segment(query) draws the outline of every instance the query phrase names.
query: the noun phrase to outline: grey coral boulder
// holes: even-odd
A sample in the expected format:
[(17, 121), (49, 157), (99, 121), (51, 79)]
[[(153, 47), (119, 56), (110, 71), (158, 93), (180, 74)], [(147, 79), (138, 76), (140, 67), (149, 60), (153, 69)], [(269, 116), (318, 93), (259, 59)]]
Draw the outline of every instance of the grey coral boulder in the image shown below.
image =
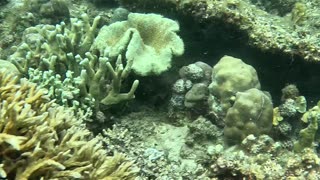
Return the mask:
[(252, 134), (256, 136), (264, 134), (268, 134), (272, 127), (273, 111), (273, 105), (270, 97), (262, 91), (254, 88), (253, 88), (243, 92), (238, 92), (236, 96), (235, 102), (232, 107), (228, 109), (225, 119), (225, 123), (224, 134), (226, 142), (231, 145), (238, 144), (249, 135)]

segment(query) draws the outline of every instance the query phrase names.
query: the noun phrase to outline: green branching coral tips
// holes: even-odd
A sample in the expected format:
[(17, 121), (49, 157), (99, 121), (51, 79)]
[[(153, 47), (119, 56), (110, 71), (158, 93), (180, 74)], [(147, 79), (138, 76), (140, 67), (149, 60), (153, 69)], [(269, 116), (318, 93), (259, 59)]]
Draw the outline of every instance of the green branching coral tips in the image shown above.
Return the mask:
[[(88, 52), (85, 58), (81, 60), (80, 65), (84, 68), (81, 72), (80, 93), (85, 97), (91, 95), (96, 101), (95, 109), (99, 109), (99, 103), (106, 105), (112, 105), (117, 104), (123, 101), (135, 98), (134, 93), (138, 86), (139, 82), (138, 79), (134, 81), (129, 92), (127, 93), (121, 93), (121, 86), (123, 81), (129, 74), (131, 70), (132, 62), (128, 60), (125, 66), (123, 65), (121, 55), (119, 55), (114, 65), (114, 67), (107, 57), (97, 57)], [(111, 82), (110, 84), (106, 84), (102, 82)]]
[(148, 14), (130, 13), (127, 21), (117, 22), (110, 25), (102, 27), (92, 46), (91, 50), (97, 50), (103, 55), (111, 58), (115, 58), (120, 54), (124, 52), (127, 60), (133, 60), (132, 68), (135, 73), (142, 76), (147, 76), (153, 74), (158, 75), (167, 70), (171, 67), (171, 60), (173, 55), (178, 56), (184, 54), (184, 44), (181, 38), (175, 33), (180, 30), (177, 22), (156, 14)]
[(111, 89), (107, 96), (100, 101), (102, 104), (106, 105), (110, 105), (117, 104), (123, 101), (128, 100), (135, 98), (134, 92), (135, 92), (139, 84), (139, 81), (137, 80), (134, 81), (129, 92), (127, 93), (120, 93), (121, 88), (121, 84), (123, 80), (124, 79), (129, 75), (132, 64), (132, 61), (127, 61), (127, 64), (124, 69), (122, 62), (120, 54), (116, 62), (116, 66), (117, 67), (113, 68), (109, 61), (108, 63), (107, 61), (107, 66), (108, 72), (110, 72), (112, 78), (112, 82)]

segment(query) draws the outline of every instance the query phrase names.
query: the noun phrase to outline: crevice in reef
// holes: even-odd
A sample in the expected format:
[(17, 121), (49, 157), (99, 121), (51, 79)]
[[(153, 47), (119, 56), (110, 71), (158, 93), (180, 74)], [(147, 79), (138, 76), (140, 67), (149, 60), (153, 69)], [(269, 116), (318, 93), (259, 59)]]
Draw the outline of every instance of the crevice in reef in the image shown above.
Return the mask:
[[(215, 65), (222, 56), (227, 55), (233, 56), (241, 59), (246, 63), (252, 65), (257, 71), (262, 89), (271, 93), (274, 105), (280, 105), (281, 89), (288, 84), (295, 84), (300, 91), (301, 95), (305, 96), (310, 107), (314, 106), (317, 102), (316, 92), (320, 92), (320, 87), (317, 85), (320, 80), (320, 63), (307, 62), (299, 57), (285, 55), (277, 50), (270, 50), (270, 52), (260, 50), (247, 44), (248, 40), (247, 35), (234, 27), (226, 25), (222, 22), (197, 22), (188, 16), (178, 16), (177, 19), (180, 23), (180, 35), (183, 39), (185, 44), (185, 54), (181, 57), (175, 57), (174, 66), (169, 72), (165, 73), (159, 77), (148, 77), (141, 80), (141, 85), (152, 84), (146, 82), (156, 81), (160, 83), (153, 84), (154, 88), (148, 87), (147, 91), (143, 88), (145, 92), (137, 91), (137, 100), (141, 99), (145, 102), (149, 100), (150, 103), (156, 106), (161, 105), (170, 95), (170, 83), (174, 82), (178, 77), (178, 71), (180, 67), (198, 61), (202, 61), (212, 66)], [(163, 91), (157, 91), (161, 87)], [(161, 94), (155, 94), (160, 92)]]

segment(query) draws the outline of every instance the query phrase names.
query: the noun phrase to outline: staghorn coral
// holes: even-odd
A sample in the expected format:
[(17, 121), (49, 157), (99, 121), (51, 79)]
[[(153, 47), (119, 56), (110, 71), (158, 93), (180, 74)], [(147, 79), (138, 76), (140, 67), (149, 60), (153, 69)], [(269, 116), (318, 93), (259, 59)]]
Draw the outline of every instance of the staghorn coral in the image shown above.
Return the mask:
[[(82, 93), (86, 96), (92, 95), (97, 101), (95, 106), (96, 108), (100, 105), (97, 103), (101, 103), (105, 105), (112, 105), (120, 103), (122, 101), (129, 100), (135, 98), (134, 93), (139, 85), (139, 81), (137, 80), (134, 81), (129, 92), (127, 93), (120, 93), (122, 82), (129, 74), (131, 70), (132, 65), (132, 61), (128, 60), (126, 65), (123, 65), (121, 55), (119, 55), (115, 63), (115, 69), (110, 63), (107, 58), (101, 58), (97, 59), (96, 57), (92, 56), (88, 56), (88, 58), (82, 60), (80, 64), (86, 69), (82, 71), (80, 76), (82, 80), (80, 86), (79, 86)], [(104, 81), (110, 83), (106, 86), (104, 86), (100, 83)], [(87, 87), (89, 87), (87, 91)], [(98, 68), (95, 67), (98, 66)]]
[(81, 57), (85, 57), (85, 53), (88, 52), (96, 35), (97, 26), (101, 16), (97, 16), (93, 21), (91, 26), (88, 14), (83, 14), (80, 19), (76, 18), (71, 18), (71, 22), (69, 26), (63, 22), (54, 26), (55, 25), (42, 24), (25, 29), (22, 39), (22, 43), (18, 46), (14, 47), (15, 51), (9, 58), (23, 74), (28, 74), (28, 67), (37, 68), (41, 70), (51, 70), (61, 75), (62, 75), (68, 70), (73, 70), (77, 76), (80, 72), (78, 67), (80, 59), (75, 57), (77, 54)]
[(45, 96), (45, 90), (36, 88), (36, 84), (28, 82), (24, 79), (19, 82), (17, 77), (12, 75), (7, 72), (1, 71), (0, 74), (0, 153), (0, 174), (1, 178), (24, 180), (36, 178), (49, 179), (133, 179), (135, 175), (135, 170), (131, 161), (127, 161), (123, 154), (116, 154), (113, 156), (108, 156), (103, 146), (101, 137), (94, 137), (84, 126), (82, 117), (73, 115), (73, 111), (65, 107), (59, 106)]

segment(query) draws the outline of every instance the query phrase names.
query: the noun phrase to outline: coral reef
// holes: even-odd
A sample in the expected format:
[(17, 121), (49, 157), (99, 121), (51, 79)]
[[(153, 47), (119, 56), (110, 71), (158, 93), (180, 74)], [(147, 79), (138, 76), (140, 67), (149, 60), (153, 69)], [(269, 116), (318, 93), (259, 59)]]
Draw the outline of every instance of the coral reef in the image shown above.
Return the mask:
[(309, 122), (309, 124), (307, 128), (301, 130), (299, 134), (299, 138), (297, 142), (295, 142), (294, 147), (294, 151), (299, 152), (301, 152), (303, 149), (308, 148), (313, 149), (315, 140), (315, 138), (318, 128), (318, 123), (320, 116), (319, 112), (319, 108), (320, 107), (316, 106), (306, 112), (302, 117), (302, 120), (305, 122)]
[(282, 148), (281, 143), (272, 141), (274, 140), (268, 136), (264, 135), (258, 137), (251, 135), (242, 141), (241, 147), (236, 148), (232, 147), (224, 149), (222, 145), (217, 145), (211, 149), (212, 159), (212, 164), (208, 175), (209, 177), (238, 178), (268, 179), (318, 179), (320, 175), (316, 173), (319, 169), (319, 158), (316, 153), (310, 149), (305, 149), (300, 154), (296, 154)]
[[(80, 19), (72, 18), (70, 27), (63, 22), (56, 26), (43, 24), (28, 28), (24, 31), (23, 42), (18, 46), (13, 48), (17, 50), (9, 57), (9, 60), (14, 63), (21, 73), (30, 78), (30, 81), (40, 83), (42, 87), (52, 89), (50, 96), (57, 99), (64, 104), (76, 108), (80, 107), (84, 110), (92, 109), (98, 112), (100, 103), (110, 106), (126, 100), (134, 98), (134, 92), (138, 86), (138, 80), (133, 82), (131, 89), (128, 93), (121, 93), (121, 83), (130, 73), (133, 62), (128, 60), (124, 65), (120, 56), (113, 62), (106, 57), (96, 55), (90, 52), (90, 49), (96, 36), (97, 28), (100, 18), (98, 15), (91, 25), (87, 14), (83, 14)], [(65, 91), (62, 92), (62, 83)]]
[(220, 129), (215, 125), (207, 119), (201, 116), (198, 117), (198, 118), (188, 125), (189, 131), (189, 133), (186, 140), (186, 144), (189, 146), (193, 146), (201, 142), (205, 142), (209, 143), (214, 139), (218, 139), (218, 137), (221, 137), (223, 133), (221, 129)]
[[(319, 51), (320, 47), (318, 43), (319, 33), (319, 26), (317, 25), (320, 18), (319, 11), (320, 3), (316, 0), (312, 0), (305, 2), (297, 2), (296, 7), (293, 5), (296, 1), (269, 1), (263, 6), (275, 5), (275, 2), (283, 4), (284, 8), (277, 6), (277, 11), (286, 10), (282, 13), (291, 12), (293, 16), (280, 14), (281, 16), (268, 12), (253, 4), (252, 1), (246, 0), (231, 0), (223, 1), (201, 0), (183, 0), (179, 1), (167, 0), (162, 0), (147, 2), (144, 0), (133, 1), (123, 0), (118, 0), (123, 6), (134, 9), (134, 8), (139, 7), (145, 9), (153, 9), (154, 12), (161, 11), (165, 9), (175, 9), (179, 12), (186, 14), (193, 17), (199, 22), (212, 23), (219, 21), (221, 21), (227, 26), (231, 25), (244, 32), (248, 35), (248, 44), (261, 49), (261, 50), (275, 52), (281, 52), (290, 56), (298, 56), (308, 61), (320, 61)], [(164, 8), (153, 8), (155, 7), (166, 7)], [(288, 9), (292, 6), (292, 10)]]
[[(320, 179), (320, 166), (319, 151), (320, 133), (318, 129), (320, 101), (315, 107), (311, 108), (319, 98), (317, 88), (317, 63), (309, 63), (319, 61), (319, 20), (320, 4), (318, 0), (223, 0), (134, 0), (75, 0), (71, 1), (55, 0), (0, 1), (0, 179), (177, 179), (207, 180), (212, 179)], [(274, 72), (282, 76), (279, 80), (276, 75), (267, 76)], [(273, 108), (271, 93), (277, 106)], [(188, 52), (180, 58), (174, 57), (183, 55), (185, 48)]]
[(281, 91), (282, 92), (281, 101), (284, 101), (288, 99), (293, 99), (293, 100), (297, 97), (299, 96), (299, 91), (297, 87), (295, 87), (297, 86), (293, 84), (289, 84), (285, 86)]
[(292, 11), (292, 9), (298, 0), (280, 0), (282, 1), (274, 0), (250, 0), (253, 4), (257, 6), (261, 9), (271, 14), (279, 15), (280, 16), (284, 16)]
[(32, 27), (27, 28), (24, 32), (22, 39), (22, 43), (18, 46), (12, 48), (16, 51), (9, 57), (10, 61), (14, 62), (22, 73), (27, 74), (28, 67), (37, 68), (41, 70), (51, 70), (63, 76), (67, 69), (75, 72), (77, 76), (80, 72), (78, 67), (80, 60), (78, 56), (85, 57), (85, 55), (89, 50), (93, 42), (96, 35), (96, 29), (100, 19), (100, 16), (96, 17), (91, 25), (87, 14), (83, 14), (81, 18), (82, 19), (72, 18), (70, 27), (63, 22), (55, 26), (54, 25), (42, 24)]
[(39, 0), (29, 0), (19, 1), (13, 0), (1, 8), (1, 12), (0, 19), (1, 19), (0, 34), (1, 39), (0, 44), (0, 48), (6, 50), (1, 52), (0, 53), (1, 58), (7, 57), (6, 56), (11, 53), (8, 53), (10, 46), (19, 44), (21, 41), (22, 32), (27, 28), (33, 26), (37, 24), (56, 24), (62, 21), (69, 22), (70, 20), (70, 2), (59, 0), (45, 0), (47, 1)]
[(36, 84), (28, 82), (24, 79), (19, 82), (17, 77), (5, 71), (0, 71), (0, 116), (1, 172), (1, 177), (11, 179), (19, 179), (23, 180), (36, 178), (51, 179), (68, 179), (72, 178), (93, 179), (133, 179), (135, 176), (135, 171), (132, 162), (128, 161), (123, 155), (119, 154), (112, 156), (108, 156), (103, 146), (101, 138), (93, 136), (88, 130), (84, 128), (83, 117), (73, 115), (73, 111), (61, 106), (59, 106), (45, 96), (45, 90), (36, 88)]
[[(125, 154), (129, 157), (135, 160), (135, 162), (141, 169), (141, 173), (139, 173), (139, 178), (146, 179), (165, 179), (169, 178), (178, 179), (184, 178), (199, 179), (206, 179), (207, 177), (201, 175), (205, 174), (207, 161), (210, 157), (207, 153), (207, 148), (215, 143), (223, 143), (222, 137), (222, 130), (213, 125), (207, 118), (200, 117), (191, 124), (183, 126), (174, 126), (167, 123), (170, 120), (165, 113), (161, 113), (153, 111), (142, 111), (135, 113), (131, 113), (118, 120), (112, 130), (108, 130), (103, 133), (106, 144), (110, 144), (110, 149), (115, 149)], [(184, 123), (191, 120), (185, 119)], [(134, 122), (129, 120), (135, 119)]]
[(12, 73), (17, 74), (15, 75), (20, 75), (20, 73), (16, 67), (15, 65), (8, 61), (4, 60), (1, 60), (0, 58), (0, 70), (3, 69), (10, 71)]

